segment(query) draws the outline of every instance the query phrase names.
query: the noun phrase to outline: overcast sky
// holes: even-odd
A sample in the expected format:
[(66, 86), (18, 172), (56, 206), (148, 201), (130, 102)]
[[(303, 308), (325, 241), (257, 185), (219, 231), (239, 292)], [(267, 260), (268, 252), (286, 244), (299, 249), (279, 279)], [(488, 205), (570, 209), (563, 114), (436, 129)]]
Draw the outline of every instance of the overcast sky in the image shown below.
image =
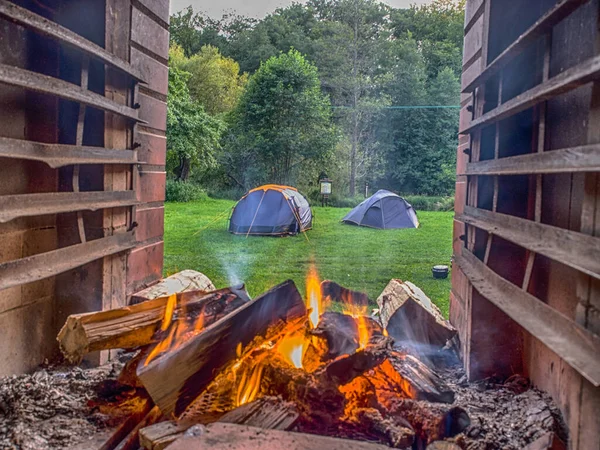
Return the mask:
[[(207, 13), (213, 17), (220, 18), (224, 12), (234, 11), (240, 14), (253, 17), (260, 18), (280, 7), (290, 5), (293, 0), (252, 0), (248, 1), (244, 0), (171, 0), (171, 13), (179, 11), (191, 4), (195, 11), (201, 11)], [(407, 7), (413, 4), (424, 4), (429, 3), (433, 0), (384, 0), (384, 2), (396, 8)], [(304, 1), (299, 2), (304, 4)]]

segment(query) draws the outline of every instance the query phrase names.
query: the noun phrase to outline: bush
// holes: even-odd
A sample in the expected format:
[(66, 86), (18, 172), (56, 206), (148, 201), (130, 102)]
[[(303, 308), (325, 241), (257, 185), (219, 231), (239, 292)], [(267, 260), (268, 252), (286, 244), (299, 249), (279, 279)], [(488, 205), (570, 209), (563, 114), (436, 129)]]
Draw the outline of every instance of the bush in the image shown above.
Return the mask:
[(166, 202), (188, 202), (207, 198), (206, 192), (199, 186), (192, 183), (173, 180), (167, 180), (166, 187)]
[(237, 187), (233, 187), (229, 188), (221, 188), (223, 189), (215, 188), (208, 188), (207, 192), (209, 197), (216, 199), (225, 200), (232, 200), (237, 201), (246, 193), (243, 188)]
[(402, 197), (412, 205), (415, 210), (420, 211), (452, 211), (454, 208), (454, 197), (439, 197), (416, 195), (410, 195)]

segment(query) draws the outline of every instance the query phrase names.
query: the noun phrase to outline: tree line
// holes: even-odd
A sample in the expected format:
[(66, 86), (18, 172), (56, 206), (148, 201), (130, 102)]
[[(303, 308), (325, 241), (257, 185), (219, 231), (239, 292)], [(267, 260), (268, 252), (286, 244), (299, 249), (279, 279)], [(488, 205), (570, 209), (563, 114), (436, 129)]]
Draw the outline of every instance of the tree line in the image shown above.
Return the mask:
[(304, 4), (293, 4), (259, 20), (233, 14), (214, 19), (188, 8), (172, 15), (167, 129), (168, 145), (167, 168), (172, 179), (194, 182), (212, 190), (247, 189), (262, 183), (291, 184), (305, 190), (314, 189), (320, 174), (327, 173), (337, 192), (351, 196), (363, 191), (366, 183), (373, 188), (386, 188), (406, 194), (449, 195), (453, 192), (458, 127), (464, 10), (464, 0), (436, 0), (425, 6), (396, 9), (374, 0), (310, 0)]

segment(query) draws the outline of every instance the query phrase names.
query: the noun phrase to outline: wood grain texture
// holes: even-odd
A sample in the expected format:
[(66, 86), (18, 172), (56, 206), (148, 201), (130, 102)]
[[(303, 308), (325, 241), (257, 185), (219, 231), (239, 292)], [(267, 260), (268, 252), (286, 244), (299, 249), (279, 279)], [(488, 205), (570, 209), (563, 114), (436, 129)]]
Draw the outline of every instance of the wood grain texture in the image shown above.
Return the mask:
[(456, 218), (458, 220), (483, 230), (519, 245), (527, 249), (552, 259), (596, 278), (600, 278), (600, 239), (585, 234), (535, 222), (504, 214), (496, 213), (467, 206), (464, 213)]
[(165, 59), (168, 57), (169, 39), (169, 32), (145, 14), (134, 7), (132, 10), (132, 25), (131, 40), (155, 54)]
[(518, 287), (504, 279), (486, 266), (470, 252), (465, 250), (462, 255), (456, 258), (457, 263), (477, 291), (500, 309), (517, 323), (563, 359), (595, 386), (600, 387), (600, 361), (597, 357), (600, 353), (600, 339), (582, 327), (533, 296), (525, 292)]

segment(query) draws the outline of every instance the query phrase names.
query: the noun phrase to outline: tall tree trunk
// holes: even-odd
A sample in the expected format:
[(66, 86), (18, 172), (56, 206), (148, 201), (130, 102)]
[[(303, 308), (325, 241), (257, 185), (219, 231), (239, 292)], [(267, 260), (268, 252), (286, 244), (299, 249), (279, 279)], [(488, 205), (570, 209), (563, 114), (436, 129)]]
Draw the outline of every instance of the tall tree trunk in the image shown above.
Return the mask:
[(353, 125), (352, 142), (350, 160), (350, 169), (349, 192), (350, 196), (354, 196), (356, 192), (356, 176), (357, 166), (356, 161), (359, 143), (359, 138), (358, 109), (359, 88), (358, 73), (358, 23), (359, 19), (358, 10), (358, 0), (355, 0), (355, 11), (353, 61)]
[(181, 181), (187, 181), (190, 175), (191, 161), (190, 159), (185, 157), (181, 157), (180, 160), (180, 164), (178, 170), (178, 180)]

